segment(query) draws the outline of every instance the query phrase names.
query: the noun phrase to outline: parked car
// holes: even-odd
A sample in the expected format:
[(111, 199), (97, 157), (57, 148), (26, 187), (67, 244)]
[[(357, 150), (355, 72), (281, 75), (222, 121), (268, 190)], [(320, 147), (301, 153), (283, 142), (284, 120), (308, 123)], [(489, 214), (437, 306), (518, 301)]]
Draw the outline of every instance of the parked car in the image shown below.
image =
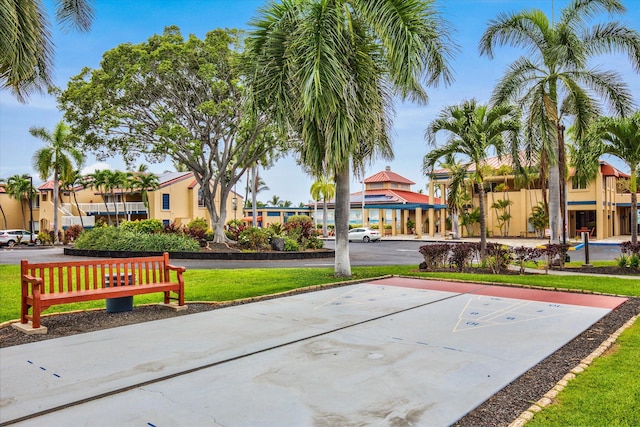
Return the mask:
[(29, 244), (31, 240), (31, 235), (34, 243), (39, 244), (40, 242), (37, 238), (37, 233), (31, 234), (29, 230), (13, 229), (11, 230), (0, 230), (0, 245), (5, 245), (11, 247), (18, 243)]
[(380, 240), (381, 238), (379, 231), (364, 227), (356, 228), (349, 231), (349, 241), (358, 241), (369, 242), (371, 241), (376, 242)]

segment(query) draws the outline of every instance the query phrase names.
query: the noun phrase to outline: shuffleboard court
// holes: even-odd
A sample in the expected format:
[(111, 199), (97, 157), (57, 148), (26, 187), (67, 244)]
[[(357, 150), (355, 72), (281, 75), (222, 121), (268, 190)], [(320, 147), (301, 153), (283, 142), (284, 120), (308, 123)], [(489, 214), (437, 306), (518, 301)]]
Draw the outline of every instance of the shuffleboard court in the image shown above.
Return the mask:
[(0, 425), (166, 426), (187, 425), (280, 426), (393, 425), (449, 426), (517, 377), (548, 356), (626, 300), (621, 298), (419, 279), (389, 278), (172, 318), (0, 349)]

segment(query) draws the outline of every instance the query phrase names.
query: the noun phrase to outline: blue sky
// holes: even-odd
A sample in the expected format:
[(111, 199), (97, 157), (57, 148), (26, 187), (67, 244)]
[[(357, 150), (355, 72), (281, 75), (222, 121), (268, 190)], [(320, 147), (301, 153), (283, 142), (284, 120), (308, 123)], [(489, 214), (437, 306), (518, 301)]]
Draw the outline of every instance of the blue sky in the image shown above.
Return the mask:
[[(424, 140), (424, 130), (444, 106), (459, 103), (465, 99), (475, 98), (481, 102), (487, 102), (495, 83), (503, 74), (508, 64), (515, 60), (521, 53), (511, 48), (498, 48), (494, 60), (479, 56), (477, 44), (489, 21), (501, 13), (539, 7), (550, 17), (553, 3), (556, 17), (569, 0), (437, 0), (436, 5), (455, 31), (452, 37), (461, 49), (451, 63), (455, 78), (453, 85), (429, 89), (430, 102), (426, 106), (407, 103), (397, 103), (394, 124), (394, 161), (375, 161), (367, 170), (365, 175), (369, 176), (390, 166), (392, 170), (416, 182), (413, 190), (426, 189), (427, 178), (422, 175), (422, 159), (429, 149)], [(96, 17), (90, 33), (62, 32), (56, 27), (52, 34), (56, 46), (54, 77), (56, 85), (64, 88), (69, 78), (79, 73), (83, 66), (97, 68), (104, 52), (125, 42), (140, 43), (169, 25), (177, 25), (184, 35), (193, 34), (201, 38), (210, 30), (217, 28), (248, 28), (248, 22), (267, 1), (259, 0), (125, 0), (119, 1), (95, 0)], [(45, 95), (33, 95), (28, 104), (20, 104), (7, 91), (0, 91), (0, 177), (5, 178), (15, 174), (35, 174), (31, 164), (32, 153), (43, 146), (43, 142), (31, 136), (28, 131), (31, 125), (51, 129), (63, 118), (53, 98)], [(284, 200), (290, 200), (296, 204), (310, 201), (309, 189), (314, 179), (304, 174), (290, 156), (279, 161), (269, 170), (260, 172), (270, 190), (259, 194), (259, 200), (266, 201), (275, 195)], [(634, 94), (636, 105), (640, 102), (640, 76), (632, 71), (625, 56), (616, 55), (600, 58), (592, 65), (620, 72)], [(623, 0), (628, 12), (618, 20), (640, 31), (640, 0)], [(124, 170), (124, 163), (118, 157), (106, 160), (111, 169)], [(159, 173), (172, 167), (167, 163), (149, 165), (151, 171)], [(352, 181), (352, 191), (360, 190), (359, 178)], [(97, 161), (88, 153), (86, 166), (92, 166)], [(53, 1), (45, 1), (46, 9), (50, 14), (53, 10)], [(624, 169), (621, 163), (612, 161), (615, 165)]]

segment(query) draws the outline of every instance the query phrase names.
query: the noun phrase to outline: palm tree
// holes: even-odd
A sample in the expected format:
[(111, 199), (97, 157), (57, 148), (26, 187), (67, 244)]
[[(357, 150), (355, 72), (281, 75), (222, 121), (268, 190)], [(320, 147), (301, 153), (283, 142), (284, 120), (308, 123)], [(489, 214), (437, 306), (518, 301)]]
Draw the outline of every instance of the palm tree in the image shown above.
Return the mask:
[(257, 108), (271, 115), (285, 134), (294, 134), (294, 139), (300, 142), (298, 149), (300, 161), (315, 176), (329, 174), (336, 184), (336, 251), (334, 275), (351, 277), (348, 240), (350, 170), (361, 176), (367, 162), (377, 157), (392, 158), (390, 131), (393, 95), (425, 103), (428, 97), (420, 79), (429, 84), (436, 84), (442, 79), (449, 83), (451, 76), (447, 62), (452, 50), (445, 24), (434, 11), (430, 2), (421, 0), (284, 0), (280, 3), (271, 3), (252, 24), (254, 29), (247, 41), (249, 83)]
[[(431, 146), (436, 147), (436, 135), (443, 130), (448, 137), (447, 142), (424, 156), (423, 167), (424, 174), (432, 174), (435, 166), (441, 158), (453, 155), (464, 157), (464, 173), (470, 175), (478, 190), (479, 200), (481, 244), (481, 258), (484, 259), (486, 254), (486, 215), (484, 183), (484, 164), (490, 149), (495, 150), (496, 155), (501, 156), (509, 149), (513, 152), (517, 150), (520, 125), (516, 108), (512, 106), (499, 105), (492, 108), (479, 104), (474, 100), (468, 100), (459, 105), (445, 107), (441, 112), (438, 118), (431, 122), (426, 131), (425, 136)], [(513, 155), (514, 160), (518, 157)]]
[(310, 190), (312, 198), (316, 201), (323, 200), (323, 236), (328, 237), (328, 227), (327, 222), (328, 218), (328, 201), (334, 197), (335, 193), (335, 185), (331, 182), (329, 178), (323, 175), (313, 183)]
[(25, 178), (25, 176), (16, 174), (8, 178), (6, 188), (7, 194), (12, 198), (16, 200), (20, 201), (21, 210), (23, 219), (23, 229), (26, 229), (26, 215), (24, 207), (24, 201), (26, 200), (30, 201), (31, 185), (29, 179)]
[(480, 42), (480, 52), (492, 58), (494, 46), (510, 45), (527, 51), (526, 55), (513, 62), (494, 90), (492, 102), (496, 103), (517, 102), (526, 114), (528, 152), (540, 152), (549, 164), (549, 214), (552, 243), (558, 243), (561, 218), (561, 195), (566, 185), (564, 160), (565, 156), (562, 116), (571, 115), (575, 117), (573, 125), (578, 139), (586, 132), (590, 120), (599, 114), (599, 106), (592, 93), (596, 94), (618, 114), (627, 114), (633, 97), (617, 72), (588, 69), (588, 60), (599, 54), (626, 52), (634, 68), (640, 71), (640, 36), (638, 32), (617, 22), (598, 23), (590, 27), (588, 20), (599, 13), (622, 13), (626, 10), (619, 0), (573, 0), (562, 12), (558, 22), (550, 22), (543, 12), (537, 9), (509, 14), (502, 14), (495, 20), (491, 21)]
[(79, 169), (76, 169), (65, 178), (62, 183), (63, 187), (68, 188), (71, 192), (79, 215), (82, 228), (84, 228), (83, 215), (78, 203), (76, 191), (76, 187), (81, 186), (86, 189), (86, 180), (81, 174)]
[(107, 191), (106, 186), (107, 176), (110, 171), (106, 170), (95, 170), (94, 173), (88, 175), (87, 180), (88, 186), (92, 188), (101, 193), (101, 197), (106, 209), (107, 214), (107, 218), (108, 224), (111, 224), (111, 217), (107, 201), (106, 195)]
[(638, 240), (638, 229), (637, 220), (638, 216), (637, 195), (638, 188), (637, 181), (640, 170), (640, 111), (636, 111), (631, 117), (619, 118), (601, 117), (592, 124), (586, 137), (580, 143), (572, 161), (576, 169), (576, 178), (584, 183), (596, 178), (600, 155), (608, 154), (617, 157), (623, 161), (630, 168), (630, 183), (629, 188), (631, 195), (631, 241), (636, 244)]
[(158, 176), (153, 173), (143, 173), (135, 175), (136, 181), (135, 187), (140, 190), (141, 194), (141, 199), (145, 207), (149, 210), (148, 193), (150, 191), (155, 191), (159, 186), (159, 180)]
[[(11, 90), (20, 102), (25, 102), (30, 92), (35, 90), (40, 91), (52, 86), (51, 71), (53, 60), (53, 43), (51, 39), (50, 26), (41, 0), (27, 0), (15, 1), (1, 0), (0, 10), (0, 86)], [(93, 9), (91, 0), (57, 0), (56, 18), (61, 23), (75, 28), (81, 31), (88, 31), (93, 17)]]
[[(451, 215), (452, 233), (452, 238), (457, 240), (460, 236), (459, 230), (460, 222), (459, 215), (466, 201), (467, 187), (466, 183), (468, 179), (467, 172), (465, 165), (457, 161), (454, 154), (445, 155), (445, 160), (438, 163), (440, 167), (449, 170), (450, 178), (448, 184), (448, 188), (446, 196), (447, 206)], [(431, 179), (435, 178), (432, 174)]]
[(109, 192), (111, 200), (113, 204), (115, 215), (116, 226), (120, 225), (119, 224), (119, 215), (117, 190), (121, 198), (123, 197), (124, 193), (124, 188), (126, 180), (126, 174), (121, 171), (115, 171), (105, 170), (105, 189)]
[(72, 163), (72, 159), (76, 164), (78, 169), (84, 160), (84, 154), (73, 146), (74, 136), (67, 125), (61, 121), (55, 127), (52, 133), (43, 128), (38, 128), (34, 127), (30, 128), (30, 133), (35, 137), (39, 138), (48, 143), (48, 146), (40, 149), (35, 152), (33, 158), (33, 165), (40, 175), (41, 180), (47, 180), (52, 173), (54, 188), (53, 193), (54, 215), (54, 243), (57, 241), (59, 229), (58, 215), (59, 195), (59, 188), (60, 180), (67, 180), (68, 176), (73, 173), (75, 169)]
[(281, 200), (279, 196), (275, 195), (273, 195), (271, 199), (268, 203), (272, 206), (276, 207), (277, 205), (278, 207), (281, 202)]

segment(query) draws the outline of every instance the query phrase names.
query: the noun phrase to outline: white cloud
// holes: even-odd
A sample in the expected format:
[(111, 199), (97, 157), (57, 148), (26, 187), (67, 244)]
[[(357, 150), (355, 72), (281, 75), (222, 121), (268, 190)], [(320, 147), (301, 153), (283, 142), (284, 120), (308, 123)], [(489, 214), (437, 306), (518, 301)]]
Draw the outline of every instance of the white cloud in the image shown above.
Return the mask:
[(113, 168), (107, 163), (101, 162), (97, 162), (85, 167), (80, 171), (81, 175), (85, 175), (93, 173), (97, 170), (110, 170)]

